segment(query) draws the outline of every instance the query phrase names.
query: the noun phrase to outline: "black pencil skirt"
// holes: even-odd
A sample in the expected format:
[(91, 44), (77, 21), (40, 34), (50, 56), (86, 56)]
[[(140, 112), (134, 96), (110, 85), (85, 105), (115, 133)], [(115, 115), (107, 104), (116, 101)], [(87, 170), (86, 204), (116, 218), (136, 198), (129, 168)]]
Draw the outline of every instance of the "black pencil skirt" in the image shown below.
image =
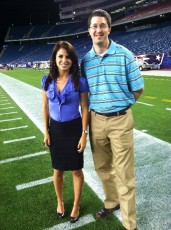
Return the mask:
[(51, 142), (50, 149), (52, 164), (52, 168), (64, 171), (73, 170), (78, 170), (82, 168), (83, 168), (83, 152), (79, 153), (77, 148), (79, 140), (82, 134), (82, 124), (81, 117), (71, 121), (63, 122), (58, 122), (54, 120), (51, 117), (50, 122), (50, 128), (49, 126), (50, 138)]

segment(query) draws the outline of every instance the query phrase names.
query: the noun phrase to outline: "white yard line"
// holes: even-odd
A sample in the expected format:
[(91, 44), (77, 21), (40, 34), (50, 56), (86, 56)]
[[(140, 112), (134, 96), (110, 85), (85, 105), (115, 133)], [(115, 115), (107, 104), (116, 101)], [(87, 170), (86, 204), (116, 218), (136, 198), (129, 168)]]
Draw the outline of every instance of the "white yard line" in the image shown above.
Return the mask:
[(21, 190), (35, 186), (45, 184), (53, 181), (53, 177), (52, 176), (47, 178), (46, 178), (30, 182), (18, 185), (16, 187), (17, 190)]
[(145, 133), (149, 130), (144, 130), (146, 129), (140, 131), (142, 131), (143, 132)]
[(1, 100), (1, 102), (5, 102), (6, 101), (7, 103), (8, 99), (4, 100)]
[(166, 108), (166, 110), (171, 111), (171, 108)]
[(3, 107), (5, 108), (0, 108), (0, 110), (11, 109), (16, 108), (14, 107)]
[(2, 103), (4, 104), (0, 104), (0, 106), (4, 105), (8, 105), (12, 103)]
[(152, 104), (150, 104), (137, 101), (136, 103), (137, 103), (149, 106), (155, 106)]
[(6, 122), (18, 120), (21, 120), (23, 118), (12, 118), (10, 119), (0, 120), (0, 122)]
[(23, 138), (10, 140), (6, 141), (3, 141), (3, 144), (9, 144), (10, 143), (23, 141), (28, 140), (34, 139), (37, 137), (34, 136), (30, 136), (32, 137), (27, 137)]
[(8, 112), (6, 113), (0, 113), (0, 115), (4, 115), (15, 114), (19, 112)]
[(22, 156), (18, 157), (10, 158), (3, 160), (0, 161), (0, 165), (1, 164), (7, 163), (20, 160), (24, 159), (38, 156), (50, 153), (47, 151), (41, 151), (43, 152), (32, 153), (34, 154), (29, 154)]
[(26, 126), (13, 127), (12, 128), (0, 129), (1, 132), (5, 131), (18, 130), (16, 129), (28, 128), (28, 125), (24, 125)]
[(69, 230), (81, 227), (85, 225), (96, 221), (92, 215), (85, 215), (87, 216), (80, 217), (78, 222), (77, 222), (73, 224), (71, 224), (68, 220), (67, 222), (56, 225), (50, 228), (45, 229), (48, 230)]

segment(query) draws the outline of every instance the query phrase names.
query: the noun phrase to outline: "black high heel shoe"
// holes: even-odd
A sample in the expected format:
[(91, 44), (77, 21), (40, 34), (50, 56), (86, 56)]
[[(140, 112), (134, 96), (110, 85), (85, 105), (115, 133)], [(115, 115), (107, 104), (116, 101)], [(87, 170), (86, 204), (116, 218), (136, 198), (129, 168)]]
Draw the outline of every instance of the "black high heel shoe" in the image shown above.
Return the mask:
[[(64, 202), (61, 203), (61, 204), (63, 207), (62, 208), (63, 212), (58, 212), (58, 203), (57, 205), (57, 209), (56, 214), (57, 218), (61, 218), (60, 219), (64, 218), (65, 214), (64, 208)], [(59, 207), (61, 208), (60, 205)], [(60, 209), (59, 208), (59, 210), (60, 210)]]
[(56, 215), (57, 213), (57, 217), (61, 219), (64, 218), (65, 214), (66, 213), (61, 213), (57, 212)]
[(70, 223), (74, 223), (78, 221), (79, 220), (79, 216), (75, 217), (70, 217)]
[(70, 223), (74, 223), (78, 221), (79, 219), (80, 211), (80, 207), (78, 207), (78, 215), (76, 217), (70, 216)]

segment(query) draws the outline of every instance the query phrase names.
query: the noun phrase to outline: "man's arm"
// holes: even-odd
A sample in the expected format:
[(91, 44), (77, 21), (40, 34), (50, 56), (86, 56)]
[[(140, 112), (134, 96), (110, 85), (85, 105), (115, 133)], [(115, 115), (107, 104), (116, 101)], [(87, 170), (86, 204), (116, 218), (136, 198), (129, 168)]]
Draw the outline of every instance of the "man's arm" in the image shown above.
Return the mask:
[(136, 102), (138, 99), (144, 91), (144, 88), (141, 89), (137, 91), (135, 91), (133, 92), (134, 96)]

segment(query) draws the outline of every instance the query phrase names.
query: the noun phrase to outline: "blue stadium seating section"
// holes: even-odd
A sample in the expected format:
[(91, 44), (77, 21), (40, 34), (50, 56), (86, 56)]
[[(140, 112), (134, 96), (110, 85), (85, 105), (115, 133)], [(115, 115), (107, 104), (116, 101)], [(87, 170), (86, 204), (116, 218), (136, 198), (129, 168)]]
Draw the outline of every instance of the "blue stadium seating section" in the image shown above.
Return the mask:
[(171, 35), (170, 37), (171, 31), (171, 22), (169, 23), (165, 23), (159, 26), (159, 25), (153, 28), (145, 29), (138, 31), (123, 33), (125, 32), (115, 33), (111, 34), (111, 38), (116, 42), (126, 47), (131, 50), (134, 54), (143, 54), (159, 52), (162, 53), (168, 53), (171, 49)]
[(7, 42), (15, 40), (22, 40), (35, 39), (35, 38), (39, 39), (57, 37), (64, 35), (73, 34), (79, 34), (79, 33), (87, 31), (87, 22), (70, 22), (68, 23), (53, 24), (43, 25), (39, 25), (35, 26), (33, 25), (23, 26), (19, 26), (11, 27), (9, 31), (9, 33), (5, 40)]
[(31, 30), (31, 27), (29, 26), (21, 26), (23, 27), (19, 26), (12, 26), (9, 32), (8, 39), (9, 40), (18, 40), (25, 37), (27, 33)]
[[(125, 32), (115, 32), (111, 33), (110, 37), (116, 42), (126, 47), (131, 50), (135, 54), (161, 53), (167, 53), (171, 52), (171, 22), (167, 22), (159, 25), (155, 27), (147, 29), (143, 29), (139, 31)], [(26, 63), (30, 61), (45, 61), (49, 60), (54, 44), (43, 44), (15, 45), (8, 45), (3, 51), (0, 57), (0, 63), (6, 64), (9, 63)], [(18, 37), (22, 35), (26, 38), (30, 36), (35, 37), (39, 36), (39, 38), (46, 32), (51, 34), (51, 35), (59, 33), (59, 37), (69, 31), (73, 31), (73, 32), (84, 29), (85, 24), (82, 27), (78, 21), (77, 26), (76, 23), (66, 25), (54, 26), (47, 25), (46, 27), (38, 26), (31, 30), (26, 30), (26, 27), (23, 27), (23, 32), (20, 34), (17, 26), (16, 30), (16, 36), (13, 32), (13, 38), (17, 39), (17, 33), (19, 33)], [(85, 36), (84, 38), (80, 38), (75, 36), (76, 38), (68, 39), (75, 47), (78, 54), (79, 62), (82, 58), (86, 52), (90, 50), (92, 45), (91, 40), (89, 36)], [(79, 26), (79, 29), (76, 28)]]

